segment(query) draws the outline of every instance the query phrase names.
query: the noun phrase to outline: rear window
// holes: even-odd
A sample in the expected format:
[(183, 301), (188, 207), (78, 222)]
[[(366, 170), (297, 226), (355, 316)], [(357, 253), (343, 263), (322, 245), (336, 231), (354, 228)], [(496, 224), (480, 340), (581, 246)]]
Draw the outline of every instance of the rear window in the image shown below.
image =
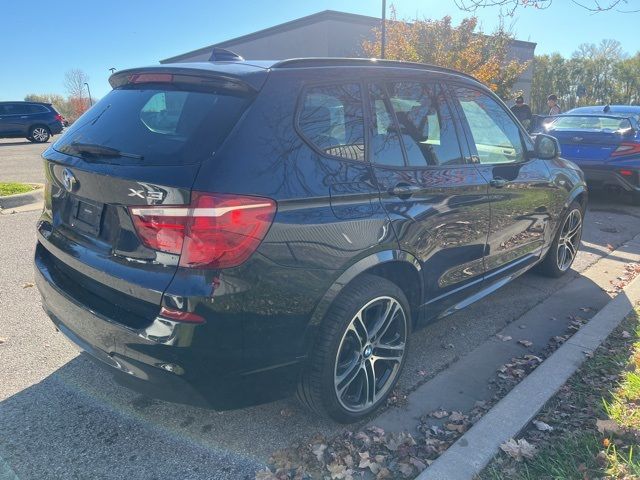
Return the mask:
[(546, 126), (547, 130), (564, 131), (585, 131), (608, 132), (613, 132), (626, 130), (631, 128), (632, 126), (629, 120), (624, 118), (593, 116), (568, 116), (555, 118), (551, 123)]
[[(92, 160), (115, 164), (180, 165), (197, 163), (214, 154), (235, 124), (251, 100), (248, 96), (234, 92), (220, 91), (211, 92), (174, 90), (166, 87), (161, 89), (140, 87), (136, 88), (121, 88), (113, 90), (74, 123), (54, 145), (54, 149), (77, 156), (83, 156), (88, 150)], [(119, 152), (123, 155), (116, 155), (108, 152)]]

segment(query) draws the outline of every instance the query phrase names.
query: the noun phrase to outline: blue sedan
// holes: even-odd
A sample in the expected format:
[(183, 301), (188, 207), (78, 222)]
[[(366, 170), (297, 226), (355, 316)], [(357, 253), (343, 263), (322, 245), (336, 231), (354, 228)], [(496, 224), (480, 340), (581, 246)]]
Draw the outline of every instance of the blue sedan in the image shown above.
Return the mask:
[(561, 145), (562, 157), (570, 160), (580, 166), (591, 188), (598, 189), (613, 190), (617, 192), (629, 192), (634, 203), (640, 205), (640, 106), (600, 106), (596, 107), (580, 107), (561, 115), (546, 118), (542, 131), (557, 138)]

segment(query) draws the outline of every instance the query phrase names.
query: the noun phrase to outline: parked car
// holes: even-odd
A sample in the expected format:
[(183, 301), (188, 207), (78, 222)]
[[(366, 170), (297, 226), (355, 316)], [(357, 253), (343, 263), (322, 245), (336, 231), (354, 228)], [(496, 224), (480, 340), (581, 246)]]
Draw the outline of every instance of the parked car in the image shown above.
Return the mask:
[(51, 136), (61, 133), (63, 129), (63, 117), (55, 109), (51, 104), (36, 102), (23, 102), (0, 102), (0, 138), (27, 138), (30, 142), (43, 143), (48, 141)]
[(640, 205), (640, 106), (615, 106), (580, 107), (572, 110), (563, 115), (547, 118), (543, 125), (542, 131), (557, 138), (561, 145), (562, 156), (576, 163), (585, 173), (586, 179), (591, 188), (608, 190), (628, 194), (633, 203)]
[(407, 356), (412, 331), (478, 300), (536, 265), (545, 275), (560, 276), (570, 268), (579, 247), (587, 195), (581, 169), (558, 156), (557, 140), (541, 134), (533, 142), (504, 104), (477, 80), (458, 72), (420, 64), (360, 59), (298, 59), (273, 62), (236, 61), (166, 65), (120, 71), (109, 77), (113, 89), (45, 152), (47, 184), (45, 206), (39, 225), (35, 258), (37, 282), (44, 308), (60, 331), (110, 370), (121, 383), (160, 398), (232, 409), (296, 393), (304, 404), (341, 422), (357, 421), (380, 407), (395, 386)]

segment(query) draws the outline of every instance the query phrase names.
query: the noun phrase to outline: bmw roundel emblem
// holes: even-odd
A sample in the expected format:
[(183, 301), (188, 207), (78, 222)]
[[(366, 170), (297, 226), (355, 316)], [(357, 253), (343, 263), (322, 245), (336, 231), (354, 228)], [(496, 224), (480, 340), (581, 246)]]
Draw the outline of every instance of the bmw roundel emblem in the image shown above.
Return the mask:
[(66, 168), (65, 168), (62, 173), (62, 182), (65, 189), (69, 192), (73, 190), (77, 183), (77, 181), (70, 169)]

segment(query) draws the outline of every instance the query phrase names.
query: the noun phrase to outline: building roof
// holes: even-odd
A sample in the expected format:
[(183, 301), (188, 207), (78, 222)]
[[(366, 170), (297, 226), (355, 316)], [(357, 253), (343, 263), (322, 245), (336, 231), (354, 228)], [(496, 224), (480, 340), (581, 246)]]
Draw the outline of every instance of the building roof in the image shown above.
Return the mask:
[[(214, 47), (229, 48), (236, 44), (259, 39), (278, 33), (282, 33), (294, 29), (322, 21), (331, 20), (363, 24), (371, 27), (372, 29), (380, 25), (382, 19), (375, 17), (332, 10), (325, 10), (261, 30), (204, 47), (175, 56), (161, 60), (160, 63), (168, 63), (179, 62), (194, 55), (205, 54), (211, 51)], [(513, 40), (513, 44), (521, 46), (528, 46), (533, 48), (537, 45), (532, 42), (528, 42), (520, 40)]]

